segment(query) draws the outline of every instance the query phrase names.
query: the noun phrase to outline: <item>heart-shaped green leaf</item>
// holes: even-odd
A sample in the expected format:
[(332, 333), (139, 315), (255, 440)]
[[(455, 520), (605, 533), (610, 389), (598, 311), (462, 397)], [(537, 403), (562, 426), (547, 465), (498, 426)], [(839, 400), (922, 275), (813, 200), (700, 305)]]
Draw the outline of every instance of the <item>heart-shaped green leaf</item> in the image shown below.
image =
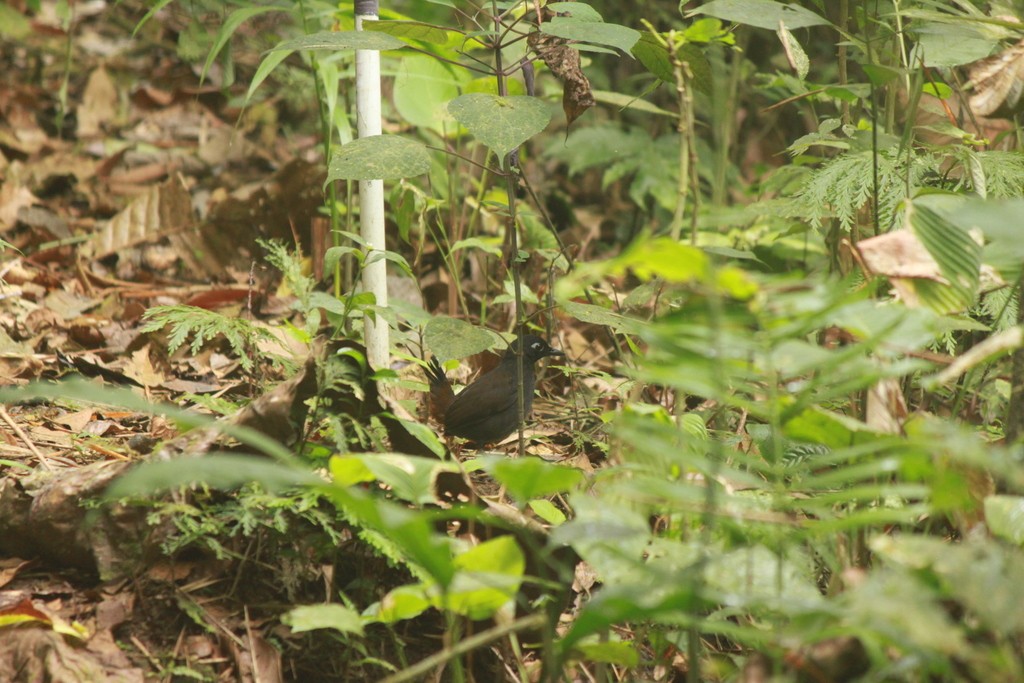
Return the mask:
[(552, 117), (552, 109), (540, 99), (525, 96), (507, 97), (483, 93), (470, 93), (456, 98), (448, 104), (448, 112), (464, 126), (481, 142), (500, 156), (506, 155), (528, 139), (545, 128)]
[(325, 184), (338, 179), (356, 180), (391, 179), (421, 175), (427, 172), (430, 166), (430, 158), (424, 145), (412, 140), (392, 135), (380, 135), (357, 139), (343, 146), (331, 159)]

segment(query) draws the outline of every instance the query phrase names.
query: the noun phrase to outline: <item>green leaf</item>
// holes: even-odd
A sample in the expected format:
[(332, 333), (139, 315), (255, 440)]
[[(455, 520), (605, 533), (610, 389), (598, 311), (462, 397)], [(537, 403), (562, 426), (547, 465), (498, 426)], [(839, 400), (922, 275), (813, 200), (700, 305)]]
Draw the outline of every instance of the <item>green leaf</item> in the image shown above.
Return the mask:
[(606, 585), (587, 603), (574, 620), (570, 629), (559, 645), (564, 652), (569, 652), (585, 637), (602, 632), (617, 624), (652, 621), (662, 616), (670, 619), (693, 612), (699, 607), (700, 602), (692, 582), (682, 582), (675, 584), (650, 586), (643, 588), (634, 584), (621, 586)]
[(0, 8), (0, 35), (6, 39), (12, 41), (19, 41), (24, 38), (31, 32), (32, 28), (30, 21), (13, 7), (5, 2)]
[(532, 136), (544, 130), (552, 116), (552, 110), (543, 100), (530, 97), (504, 97), (482, 93), (470, 93), (459, 97), (448, 103), (448, 112), (463, 125), (482, 143), (500, 156), (505, 156)]
[[(427, 512), (411, 509), (369, 496), (359, 489), (335, 483), (321, 488), (351, 519), (354, 523), (379, 533), (394, 545), (403, 558), (442, 586), (447, 586), (456, 573), (451, 554), (451, 540), (435, 530), (433, 516)], [(331, 458), (332, 473), (340, 458)]]
[(282, 622), (290, 627), (293, 632), (304, 632), (318, 629), (331, 628), (343, 633), (363, 634), (363, 627), (360, 615), (352, 609), (340, 604), (323, 604), (296, 607), (282, 615)]
[(635, 334), (648, 325), (645, 321), (619, 314), (599, 306), (571, 301), (567, 301), (562, 304), (563, 310), (569, 315), (578, 320), (589, 323), (607, 326), (617, 332)]
[(397, 68), (393, 97), (396, 108), (403, 118), (416, 126), (431, 129), (440, 134), (446, 133), (450, 134), (459, 128), (451, 121), (446, 105), (460, 94), (460, 87), (466, 79), (457, 75), (448, 65), (432, 57), (423, 55), (410, 55), (403, 58)]
[(390, 453), (375, 453), (367, 455), (356, 455), (342, 456), (332, 459), (332, 471), (336, 476), (338, 483), (348, 485), (344, 477), (365, 476), (360, 467), (349, 463), (356, 460), (377, 479), (391, 488), (396, 496), (410, 502), (421, 504), (436, 503), (435, 488), (436, 477), (443, 472), (458, 472), (457, 464), (441, 462), (437, 459)]
[(528, 505), (535, 514), (545, 521), (554, 526), (564, 523), (567, 519), (565, 513), (548, 500), (544, 499), (530, 500)]
[(625, 26), (599, 21), (590, 21), (578, 19), (574, 17), (555, 17), (550, 21), (542, 24), (540, 29), (543, 33), (570, 40), (616, 48), (628, 55), (641, 36), (639, 31)]
[(453, 39), (461, 37), (461, 33), (438, 26), (416, 21), (363, 21), (363, 29), (402, 38), (422, 41), (435, 44), (444, 45)]
[(497, 458), (485, 460), (485, 470), (504, 486), (512, 497), (522, 502), (537, 498), (566, 492), (575, 488), (585, 478), (580, 470), (574, 468), (551, 464), (534, 457), (527, 457), (519, 459)]
[(398, 420), (406, 429), (409, 433), (439, 458), (444, 458), (446, 453), (445, 447), (438, 437), (436, 433), (423, 423), (399, 418)]
[(525, 571), (525, 557), (514, 536), (506, 535), (486, 541), (455, 557), (454, 563), (458, 570), (452, 583), (447, 592), (441, 596), (440, 606), (473, 619), (484, 619), (492, 616), (501, 608), (515, 599)]
[(599, 662), (618, 665), (626, 667), (635, 667), (639, 665), (640, 661), (639, 653), (631, 643), (619, 640), (610, 641), (593, 639), (586, 642), (577, 644), (575, 649), (579, 652), (584, 659), (594, 662)]
[(915, 22), (915, 31), (917, 38), (917, 48), (914, 54), (921, 54), (924, 66), (935, 68), (946, 68), (963, 65), (989, 56), (1000, 42), (992, 35), (986, 35), (979, 29), (959, 21), (950, 23), (928, 22)]
[(439, 316), (432, 319), (427, 325), (424, 331), (424, 340), (428, 348), (442, 361), (464, 358), (492, 348), (500, 342), (500, 338), (494, 333), (458, 319)]
[(780, 22), (789, 30), (830, 24), (826, 19), (796, 4), (785, 4), (771, 0), (714, 0), (697, 7), (696, 12), (710, 15), (723, 20), (775, 31), (779, 28)]
[(201, 73), (200, 81), (204, 81), (209, 70), (217, 56), (226, 45), (240, 25), (252, 18), (268, 12), (281, 12), (286, 10), (276, 6), (256, 6), (254, 7), (244, 7), (236, 10), (229, 14), (219, 29), (213, 45), (209, 51)]
[(250, 482), (259, 482), (266, 490), (273, 491), (304, 485), (322, 484), (322, 479), (305, 469), (258, 457), (223, 454), (216, 454), (199, 457), (184, 457), (168, 461), (153, 461), (139, 464), (120, 477), (107, 489), (106, 496), (110, 499), (137, 496), (146, 496), (183, 486), (202, 484), (218, 489), (231, 489)]
[(399, 587), (390, 591), (380, 603), (367, 610), (367, 617), (385, 623), (392, 623), (403, 620), (417, 617), (432, 606), (432, 602), (426, 593), (426, 588), (420, 584)]
[(324, 50), (337, 51), (360, 50), (393, 50), (408, 46), (403, 41), (383, 33), (378, 32), (349, 30), (336, 32), (326, 31), (315, 33), (284, 41), (275, 46), (271, 51)]
[(453, 244), (450, 251), (453, 253), (462, 249), (478, 249), (490, 255), (500, 257), (502, 253), (500, 242), (500, 238), (493, 238), (471, 237), (459, 241)]
[(877, 87), (881, 87), (896, 80), (900, 75), (900, 71), (896, 69), (881, 65), (875, 64), (861, 64), (862, 68), (868, 76), (870, 81)]
[(828, 411), (817, 405), (800, 413), (784, 425), (785, 435), (792, 440), (825, 445), (837, 449), (867, 441), (887, 438), (886, 436), (872, 429), (866, 424), (844, 415)]
[(598, 11), (591, 6), (583, 2), (556, 2), (554, 3), (549, 3), (544, 7), (549, 11), (556, 14), (567, 14), (578, 21), (589, 22), (603, 22), (603, 18)]
[(292, 51), (276, 51), (266, 56), (262, 61), (253, 77), (246, 95), (245, 102), (247, 105), (255, 92), (262, 83), (273, 71), (278, 65), (292, 53)]
[(1020, 238), (1019, 219), (1024, 213), (1024, 200), (1016, 199), (997, 201), (983, 201), (975, 199), (963, 203), (948, 213), (947, 218), (964, 230), (980, 229), (987, 241), (983, 251), (985, 263), (997, 269), (1004, 278), (1015, 280), (1020, 277), (1022, 264), (1024, 260), (1024, 239)]
[(1019, 496), (1001, 495), (993, 495), (985, 498), (984, 503), (985, 520), (989, 529), (993, 535), (1004, 539), (1018, 546), (1024, 546), (1024, 498)]
[(917, 535), (897, 537), (879, 535), (871, 544), (871, 549), (888, 563), (900, 565), (918, 571), (923, 570), (933, 573), (939, 580), (944, 592), (966, 606), (974, 617), (996, 632), (1005, 635), (1019, 632), (1024, 626), (1024, 614), (1019, 607), (1024, 599), (1024, 558), (1021, 554), (989, 539), (971, 537), (958, 544)]
[[(916, 203), (909, 205), (909, 221), (911, 229), (935, 260), (948, 284), (925, 282), (916, 284), (931, 285), (935, 295), (943, 294), (942, 298), (930, 297), (929, 304), (939, 312), (951, 312), (964, 309), (973, 303), (980, 279), (980, 271), (982, 247), (966, 232), (926, 206)], [(917, 287), (919, 293), (928, 294), (925, 288)]]
[[(668, 50), (655, 35), (645, 31), (632, 49), (632, 54), (655, 76), (674, 87), (676, 83), (676, 77)], [(711, 82), (710, 65), (703, 51), (695, 45), (684, 44), (677, 47), (676, 52), (677, 58), (688, 65), (695, 87), (702, 92), (710, 94)]]
[(332, 157), (324, 185), (338, 179), (355, 180), (390, 179), (416, 176), (428, 173), (430, 166), (430, 158), (425, 146), (420, 142), (394, 135), (379, 135), (357, 139), (345, 145)]
[(946, 99), (952, 96), (953, 90), (947, 84), (939, 82), (934, 82), (930, 83), (926, 83), (922, 85), (922, 93), (941, 99)]

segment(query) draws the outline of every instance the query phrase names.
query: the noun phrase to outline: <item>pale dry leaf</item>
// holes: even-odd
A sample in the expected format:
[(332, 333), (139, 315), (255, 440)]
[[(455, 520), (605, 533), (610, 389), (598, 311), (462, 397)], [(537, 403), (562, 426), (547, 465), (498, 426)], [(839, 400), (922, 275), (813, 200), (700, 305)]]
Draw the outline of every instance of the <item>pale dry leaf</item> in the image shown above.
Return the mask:
[(179, 233), (193, 226), (193, 216), (190, 196), (181, 179), (173, 178), (162, 184), (151, 188), (146, 193), (132, 201), (127, 207), (112, 218), (83, 248), (82, 252), (90, 259), (99, 259), (140, 243), (153, 242), (169, 234)]
[(16, 225), (19, 210), (25, 207), (30, 207), (38, 200), (28, 188), (13, 181), (9, 181), (0, 186), (0, 235)]
[(994, 56), (979, 60), (968, 67), (969, 79), (968, 87), (973, 90), (969, 100), (969, 106), (976, 115), (987, 117), (1011, 117), (1021, 109), (1024, 92), (1024, 39), (1010, 48)]
[(100, 136), (103, 132), (103, 127), (113, 121), (117, 113), (118, 97), (117, 88), (105, 68), (101, 66), (93, 71), (90, 75), (83, 94), (83, 100), (77, 111), (77, 135), (80, 140)]
[(873, 274), (891, 278), (910, 278), (931, 280), (942, 283), (947, 283), (937, 263), (917, 237), (910, 230), (899, 230), (860, 241), (856, 247), (864, 263)]
[(866, 416), (867, 424), (880, 432), (890, 434), (901, 434), (902, 426), (908, 414), (908, 410), (902, 389), (899, 382), (894, 378), (886, 378), (875, 384), (870, 390), (867, 397)]

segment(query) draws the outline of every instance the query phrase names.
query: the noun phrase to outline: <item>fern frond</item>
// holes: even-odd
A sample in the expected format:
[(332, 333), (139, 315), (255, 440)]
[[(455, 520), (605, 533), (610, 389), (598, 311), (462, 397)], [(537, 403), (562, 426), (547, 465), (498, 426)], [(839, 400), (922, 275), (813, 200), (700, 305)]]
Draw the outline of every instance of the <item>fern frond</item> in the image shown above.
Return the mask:
[(184, 305), (160, 306), (147, 310), (143, 317), (149, 321), (141, 330), (143, 333), (158, 331), (168, 327), (168, 350), (173, 353), (191, 339), (189, 347), (193, 354), (197, 354), (207, 342), (219, 337), (224, 337), (232, 351), (237, 357), (243, 369), (250, 372), (253, 368), (254, 362), (250, 354), (259, 341), (274, 341), (273, 336), (265, 329), (252, 325), (250, 321), (240, 318), (231, 318), (216, 312), (197, 307)]
[[(871, 150), (842, 154), (827, 162), (820, 168), (812, 172), (796, 196), (797, 203), (814, 229), (820, 229), (824, 219), (833, 217), (838, 220), (842, 229), (849, 232), (857, 222), (857, 214), (868, 205), (874, 193), (874, 174)], [(897, 206), (910, 194), (925, 183), (924, 179), (939, 167), (938, 159), (927, 153), (915, 152), (908, 154), (894, 148), (880, 152), (877, 156), (878, 170), (878, 224), (884, 232), (891, 229), (895, 223)]]
[(987, 151), (977, 151), (967, 148), (960, 148), (955, 156), (966, 169), (976, 168), (981, 173), (980, 178), (973, 173), (965, 172), (964, 176), (971, 179), (969, 188), (986, 198), (1014, 198), (1024, 196), (1024, 155), (1017, 151), (1012, 152), (995, 150)]

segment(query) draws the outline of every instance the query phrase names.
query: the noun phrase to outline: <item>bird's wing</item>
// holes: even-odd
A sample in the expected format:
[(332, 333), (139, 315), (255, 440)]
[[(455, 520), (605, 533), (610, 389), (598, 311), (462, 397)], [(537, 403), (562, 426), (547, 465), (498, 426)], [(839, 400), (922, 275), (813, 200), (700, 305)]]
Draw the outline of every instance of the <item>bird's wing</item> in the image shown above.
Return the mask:
[(496, 383), (482, 381), (492, 373), (487, 373), (455, 396), (445, 415), (445, 423), (449, 425), (460, 424), (464, 425), (483, 420), (514, 407), (516, 402), (515, 385), (511, 376), (505, 381)]

